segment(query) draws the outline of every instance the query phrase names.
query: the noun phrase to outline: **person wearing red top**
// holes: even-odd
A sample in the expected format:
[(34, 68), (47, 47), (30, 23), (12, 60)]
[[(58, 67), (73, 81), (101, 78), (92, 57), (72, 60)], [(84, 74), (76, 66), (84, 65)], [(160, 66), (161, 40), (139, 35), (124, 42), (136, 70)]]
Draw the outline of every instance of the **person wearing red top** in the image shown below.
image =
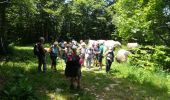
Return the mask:
[(73, 50), (72, 54), (67, 56), (67, 59), (65, 71), (65, 76), (69, 78), (70, 80), (70, 89), (73, 89), (74, 88), (74, 84), (72, 83), (76, 82), (77, 84), (77, 88), (80, 88), (80, 84), (81, 72), (81, 66), (79, 62), (80, 58), (77, 54), (76, 49), (73, 49)]

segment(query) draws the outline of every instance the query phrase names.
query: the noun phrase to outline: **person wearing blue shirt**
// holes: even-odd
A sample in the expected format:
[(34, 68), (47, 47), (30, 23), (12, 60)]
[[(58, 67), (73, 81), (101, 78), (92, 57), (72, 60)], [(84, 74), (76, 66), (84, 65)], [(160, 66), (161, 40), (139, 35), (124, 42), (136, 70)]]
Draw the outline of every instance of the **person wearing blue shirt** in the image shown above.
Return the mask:
[(99, 49), (99, 53), (98, 58), (99, 66), (100, 68), (98, 69), (102, 69), (102, 63), (103, 55), (104, 47), (103, 43), (100, 43)]
[(51, 70), (52, 68), (55, 72), (56, 70), (56, 60), (58, 56), (59, 52), (59, 49), (58, 42), (53, 42), (55, 43), (51, 46), (50, 51), (51, 65)]

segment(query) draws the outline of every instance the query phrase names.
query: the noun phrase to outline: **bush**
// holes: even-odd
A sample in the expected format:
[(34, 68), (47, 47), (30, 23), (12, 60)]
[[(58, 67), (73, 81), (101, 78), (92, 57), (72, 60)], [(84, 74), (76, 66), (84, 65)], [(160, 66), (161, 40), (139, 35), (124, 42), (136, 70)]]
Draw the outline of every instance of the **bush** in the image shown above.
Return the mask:
[(36, 99), (34, 93), (34, 92), (31, 85), (29, 84), (28, 80), (27, 76), (26, 78), (23, 74), (17, 74), (14, 76), (14, 80), (11, 82), (12, 81), (7, 82), (5, 86), (4, 85), (4, 89), (2, 93), (2, 99), (18, 100), (23, 100), (32, 99), (30, 100)]
[(150, 46), (145, 46), (135, 49), (135, 53), (131, 55), (130, 63), (133, 65), (140, 67), (144, 67), (143, 68), (151, 70), (160, 69), (160, 68), (166, 70), (170, 70), (170, 48), (163, 46), (154, 46), (156, 47)]

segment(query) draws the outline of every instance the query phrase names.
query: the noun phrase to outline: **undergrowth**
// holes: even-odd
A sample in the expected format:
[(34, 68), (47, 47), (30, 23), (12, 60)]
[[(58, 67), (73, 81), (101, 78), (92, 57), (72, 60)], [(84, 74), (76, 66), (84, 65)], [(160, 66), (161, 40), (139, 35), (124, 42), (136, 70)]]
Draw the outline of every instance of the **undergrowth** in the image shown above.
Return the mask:
[(16, 46), (11, 50), (13, 50), (12, 54), (8, 55), (3, 59), (1, 60), (0, 65), (0, 100), (24, 100), (22, 99), (30, 100), (50, 100), (48, 99), (57, 100), (96, 100), (100, 99), (109, 100), (144, 100), (148, 99), (159, 100), (168, 100), (170, 97), (170, 75), (166, 72), (159, 70), (154, 71), (143, 68), (142, 67), (132, 66), (129, 62), (120, 64), (115, 62), (112, 65), (111, 72), (108, 74), (105, 73), (105, 67), (103, 67), (103, 70), (99, 71), (98, 68), (94, 67), (90, 70), (86, 70), (86, 68), (82, 68), (82, 89), (78, 90), (77, 89), (73, 90), (69, 90), (69, 81), (65, 78), (64, 73), (64, 62), (60, 59), (58, 59), (57, 68), (57, 72), (53, 72), (50, 68), (50, 59), (47, 53), (47, 73), (37, 73), (37, 60), (33, 53), (32, 47), (28, 46), (24, 47)]

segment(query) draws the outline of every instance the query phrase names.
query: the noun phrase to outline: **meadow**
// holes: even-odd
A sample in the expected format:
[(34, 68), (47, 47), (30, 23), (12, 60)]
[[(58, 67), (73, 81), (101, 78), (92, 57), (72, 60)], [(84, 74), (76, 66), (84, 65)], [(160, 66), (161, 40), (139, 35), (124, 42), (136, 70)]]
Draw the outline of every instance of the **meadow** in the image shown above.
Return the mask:
[(47, 73), (38, 73), (37, 68), (37, 61), (36, 56), (33, 55), (33, 46), (13, 46), (11, 49), (12, 53), (7, 56), (1, 57), (0, 62), (0, 99), (3, 100), (62, 100), (169, 100), (170, 96), (170, 76), (167, 72), (161, 71), (156, 72), (133, 66), (129, 62), (118, 64), (120, 63), (114, 62), (112, 65), (110, 73), (106, 74), (105, 71), (105, 65), (100, 71), (97, 67), (93, 67), (88, 71), (84, 66), (82, 69), (82, 74), (81, 89), (77, 89), (71, 90), (69, 88), (69, 82), (64, 75), (64, 70), (65, 66), (63, 60), (58, 59), (57, 66), (57, 71), (55, 72), (50, 69), (50, 61), (48, 53), (47, 56)]

